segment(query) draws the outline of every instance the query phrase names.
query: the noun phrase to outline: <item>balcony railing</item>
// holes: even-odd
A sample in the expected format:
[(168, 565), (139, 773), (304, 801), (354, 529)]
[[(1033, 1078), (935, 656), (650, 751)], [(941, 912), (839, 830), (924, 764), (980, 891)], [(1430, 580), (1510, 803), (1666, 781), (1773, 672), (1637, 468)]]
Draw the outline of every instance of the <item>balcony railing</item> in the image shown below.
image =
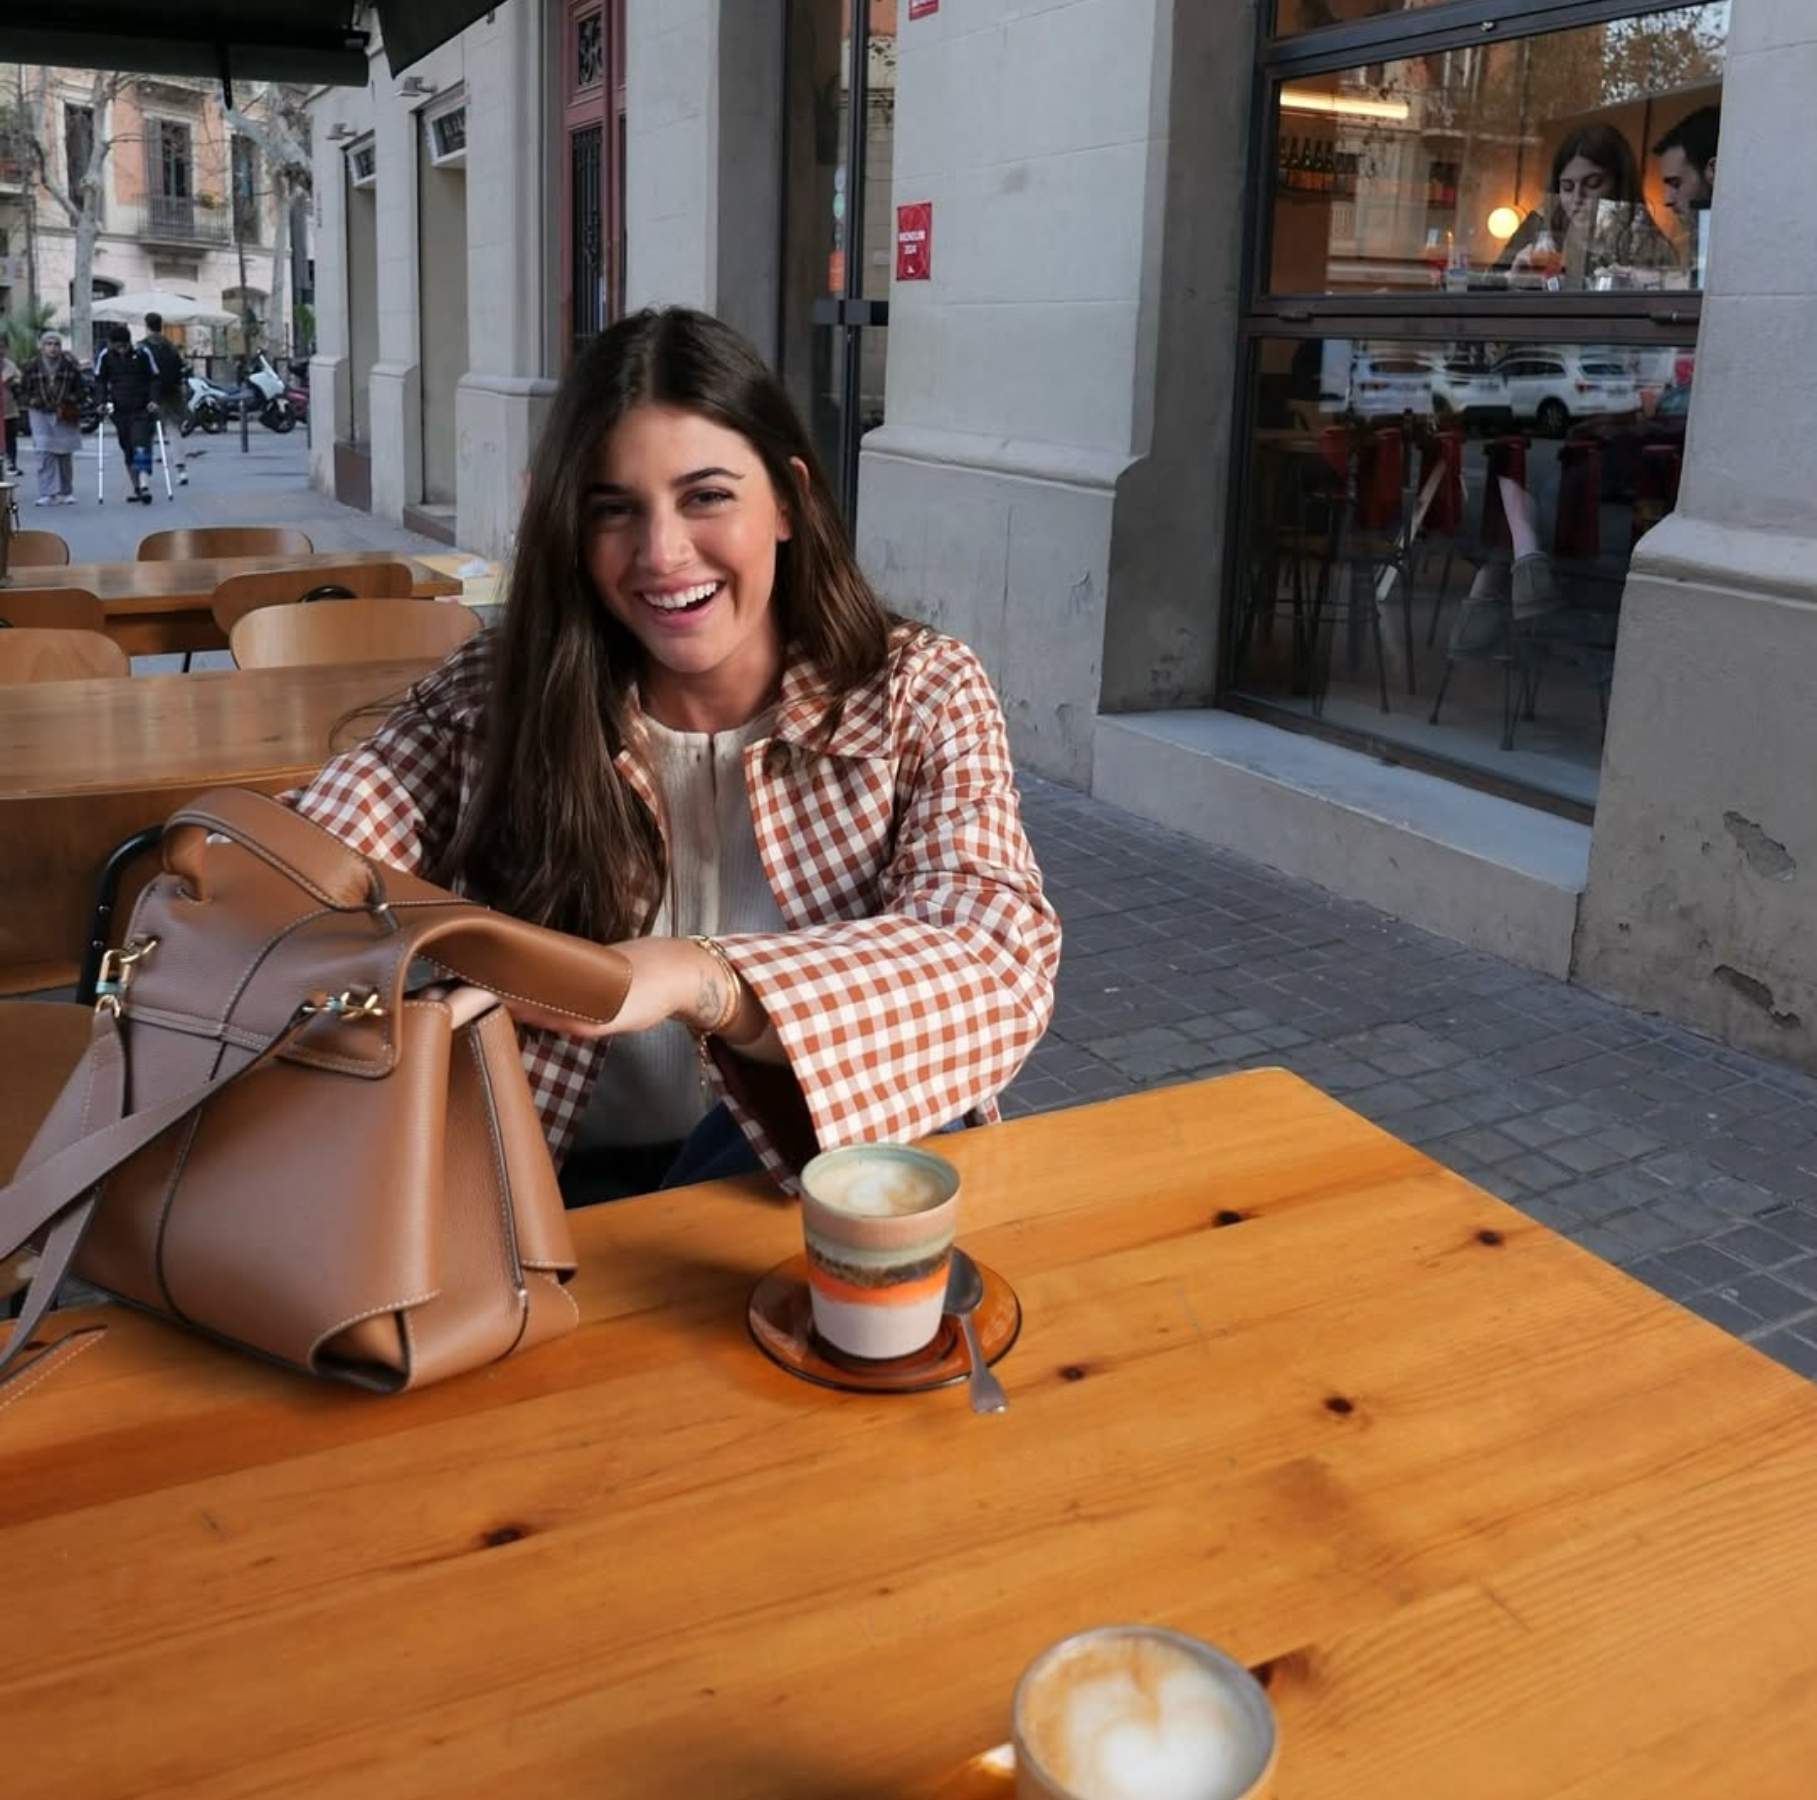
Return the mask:
[(194, 196), (150, 195), (135, 205), (110, 207), (107, 228), (112, 232), (133, 236), (148, 242), (222, 247), (233, 242), (232, 212), (225, 202), (207, 206)]

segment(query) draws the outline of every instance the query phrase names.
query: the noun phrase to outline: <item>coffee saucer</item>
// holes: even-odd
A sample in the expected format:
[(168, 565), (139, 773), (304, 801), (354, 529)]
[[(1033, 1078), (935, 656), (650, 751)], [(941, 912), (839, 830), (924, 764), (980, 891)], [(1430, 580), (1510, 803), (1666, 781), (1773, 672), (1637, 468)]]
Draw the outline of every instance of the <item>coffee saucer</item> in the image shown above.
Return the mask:
[[(944, 1315), (931, 1343), (909, 1356), (880, 1360), (850, 1357), (824, 1342), (813, 1329), (805, 1253), (799, 1253), (770, 1270), (753, 1289), (748, 1308), (749, 1332), (763, 1353), (789, 1373), (816, 1385), (857, 1392), (905, 1393), (927, 1391), (963, 1382), (969, 1369), (964, 1341), (956, 1320)], [(994, 1364), (1014, 1345), (1022, 1322), (1019, 1301), (1005, 1279), (987, 1265), (978, 1263), (985, 1291), (973, 1319), (985, 1363)]]
[(944, 1780), (931, 1796), (929, 1800), (1005, 1800), (1013, 1791), (1016, 1779), (1016, 1760), (1013, 1745), (1005, 1743), (974, 1757)]

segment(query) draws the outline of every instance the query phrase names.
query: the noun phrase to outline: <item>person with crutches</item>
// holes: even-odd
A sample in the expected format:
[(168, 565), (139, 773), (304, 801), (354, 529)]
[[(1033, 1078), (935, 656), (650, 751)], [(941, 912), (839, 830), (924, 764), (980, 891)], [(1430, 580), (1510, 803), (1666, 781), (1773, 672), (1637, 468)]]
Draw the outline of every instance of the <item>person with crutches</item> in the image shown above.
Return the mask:
[(152, 369), (152, 422), (163, 462), (167, 498), (172, 497), (170, 488), (171, 450), (174, 443), (178, 485), (188, 485), (186, 442), (179, 431), (186, 400), (185, 364), (182, 356), (164, 335), (162, 315), (153, 312), (145, 314), (145, 336), (138, 347)]
[(128, 502), (151, 503), (151, 416), (152, 383), (150, 362), (135, 351), (129, 329), (123, 325), (112, 326), (109, 345), (98, 362), (97, 373), (102, 397), (109, 407), (129, 479)]

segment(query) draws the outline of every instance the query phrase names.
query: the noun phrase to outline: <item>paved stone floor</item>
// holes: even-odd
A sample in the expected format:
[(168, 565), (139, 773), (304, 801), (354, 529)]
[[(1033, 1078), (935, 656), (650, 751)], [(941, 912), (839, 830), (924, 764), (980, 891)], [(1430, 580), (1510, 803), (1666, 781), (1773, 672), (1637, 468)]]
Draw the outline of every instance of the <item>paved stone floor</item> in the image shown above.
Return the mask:
[(162, 467), (154, 471), (154, 503), (145, 507), (125, 502), (125, 474), (111, 426), (102, 434), (106, 487), (105, 503), (96, 503), (95, 435), (87, 437), (74, 469), (75, 507), (36, 508), (35, 465), (28, 438), (21, 446), (25, 480), (19, 500), (22, 525), (56, 531), (70, 545), (72, 562), (132, 559), (140, 538), (151, 531), (180, 527), (263, 524), (295, 526), (307, 532), (318, 550), (399, 548), (439, 553), (450, 547), (310, 490), (307, 484), (308, 447), (302, 429), (281, 436), (254, 425), (243, 455), (237, 430), (217, 437), (196, 433), (182, 443), (189, 460), (190, 481), (165, 497)]
[(1255, 1065), (1284, 1065), (1475, 1182), (1795, 1369), (1817, 1379), (1817, 1079), (1432, 935), (1054, 784), (1023, 778), (1025, 819), (1067, 934), (1051, 1031), (1004, 1099), (1007, 1113), (1030, 1112)]

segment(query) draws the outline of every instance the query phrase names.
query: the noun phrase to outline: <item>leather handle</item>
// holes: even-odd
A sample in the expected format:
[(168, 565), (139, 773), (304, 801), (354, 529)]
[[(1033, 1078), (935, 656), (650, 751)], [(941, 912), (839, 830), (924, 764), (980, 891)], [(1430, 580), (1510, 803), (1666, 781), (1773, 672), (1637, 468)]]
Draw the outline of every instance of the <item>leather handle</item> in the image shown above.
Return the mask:
[(382, 910), (388, 902), (384, 879), (379, 867), (291, 809), (265, 796), (234, 788), (220, 788), (204, 793), (169, 817), (163, 844), (163, 867), (180, 877), (194, 899), (207, 900), (206, 845), (209, 834), (218, 833), (241, 845), (311, 894), (319, 903), (337, 910)]

